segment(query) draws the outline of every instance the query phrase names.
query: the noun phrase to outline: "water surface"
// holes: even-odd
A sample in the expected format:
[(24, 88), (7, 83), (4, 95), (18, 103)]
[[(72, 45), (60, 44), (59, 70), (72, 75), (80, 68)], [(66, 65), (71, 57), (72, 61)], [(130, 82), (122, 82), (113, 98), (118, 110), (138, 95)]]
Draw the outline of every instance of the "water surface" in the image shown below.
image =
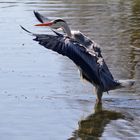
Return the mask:
[[(119, 140), (127, 140), (129, 139), (140, 140), (140, 134), (140, 69), (140, 5), (139, 0), (87, 0), (77, 0), (73, 1), (67, 0), (19, 0), (2, 0), (0, 3), (0, 46), (1, 48), (0, 55), (0, 138), (3, 140), (11, 139), (16, 140), (44, 140), (48, 139), (49, 140), (84, 139), (97, 139), (106, 140), (110, 139)], [(101, 45), (103, 55), (111, 71), (116, 79), (137, 79), (136, 85), (131, 88), (129, 88), (113, 91), (108, 94), (104, 92), (103, 106), (95, 107), (95, 96), (91, 85), (80, 81), (79, 75), (75, 66), (70, 60), (51, 51), (47, 50), (36, 43), (32, 41), (32, 37), (28, 35), (20, 29), (19, 25), (23, 25), (31, 31), (43, 33), (52, 33), (49, 29), (43, 28), (39, 28), (32, 26), (38, 22), (33, 15), (33, 10), (37, 10), (46, 16), (52, 19), (58, 18), (65, 18), (73, 30), (79, 30)]]

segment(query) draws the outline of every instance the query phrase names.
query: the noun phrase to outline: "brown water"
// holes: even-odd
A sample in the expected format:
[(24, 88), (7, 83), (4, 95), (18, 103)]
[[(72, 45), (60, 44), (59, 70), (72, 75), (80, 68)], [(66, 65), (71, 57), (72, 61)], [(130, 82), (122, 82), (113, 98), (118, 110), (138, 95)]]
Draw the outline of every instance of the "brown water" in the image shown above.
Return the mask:
[[(1, 0), (0, 3), (0, 85), (0, 140), (64, 140), (68, 139), (75, 140), (91, 140), (95, 139), (108, 140), (140, 140), (140, 4), (139, 0), (80, 0), (71, 1), (67, 0)], [(108, 95), (104, 92), (103, 103), (103, 107), (99, 106), (95, 106), (95, 97), (91, 85), (80, 81), (78, 72), (75, 66), (70, 60), (44, 48), (32, 41), (32, 37), (28, 35), (20, 29), (19, 24), (35, 32), (41, 32), (52, 33), (49, 29), (33, 27), (33, 25), (38, 23), (33, 14), (32, 10), (37, 10), (48, 17), (54, 19), (58, 17), (63, 18), (67, 20), (72, 29), (81, 31), (101, 45), (103, 55), (111, 71), (116, 79), (127, 79), (131, 78), (137, 80), (136, 85), (130, 88), (112, 91)]]

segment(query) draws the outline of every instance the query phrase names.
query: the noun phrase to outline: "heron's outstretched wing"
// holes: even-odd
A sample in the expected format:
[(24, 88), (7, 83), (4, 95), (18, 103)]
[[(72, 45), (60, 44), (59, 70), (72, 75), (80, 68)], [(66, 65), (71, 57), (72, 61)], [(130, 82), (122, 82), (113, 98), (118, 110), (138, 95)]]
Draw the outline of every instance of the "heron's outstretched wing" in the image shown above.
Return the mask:
[(44, 47), (52, 50), (58, 52), (58, 53), (68, 57), (80, 68), (85, 79), (89, 81), (91, 83), (95, 85), (97, 85), (101, 87), (103, 91), (108, 91), (115, 88), (119, 85), (118, 84), (116, 81), (115, 82), (107, 66), (104, 61), (100, 62), (99, 58), (95, 56), (89, 55), (89, 54), (84, 47), (80, 45), (76, 42), (71, 41), (71, 39), (69, 38), (61, 37), (61, 36), (39, 35), (40, 36), (36, 36), (35, 41), (39, 41), (39, 44), (43, 45)]
[(68, 38), (59, 36), (43, 35), (36, 35), (36, 38), (33, 40), (40, 42), (38, 43), (48, 49), (50, 49), (58, 53), (68, 57), (82, 70), (82, 72), (85, 76), (88, 81), (97, 85), (101, 85), (101, 83), (98, 71), (98, 66), (96, 58), (94, 58), (87, 53), (85, 49), (81, 46), (79, 46), (79, 44), (72, 41)]
[[(57, 36), (52, 35), (36, 34), (31, 34), (36, 37), (35, 38), (34, 40), (40, 42), (38, 43), (48, 49), (52, 50), (69, 58), (79, 67), (82, 72), (82, 73), (87, 80), (93, 84), (101, 87), (103, 91), (107, 91), (114, 88), (117, 84), (114, 80), (111, 75), (107, 74), (110, 72), (108, 72), (109, 70), (107, 69), (105, 64), (104, 61), (100, 62), (98, 57), (94, 56), (89, 54), (85, 48), (78, 43), (74, 41), (67, 37), (56, 35)], [(30, 33), (32, 32), (27, 31), (25, 28), (23, 29)]]

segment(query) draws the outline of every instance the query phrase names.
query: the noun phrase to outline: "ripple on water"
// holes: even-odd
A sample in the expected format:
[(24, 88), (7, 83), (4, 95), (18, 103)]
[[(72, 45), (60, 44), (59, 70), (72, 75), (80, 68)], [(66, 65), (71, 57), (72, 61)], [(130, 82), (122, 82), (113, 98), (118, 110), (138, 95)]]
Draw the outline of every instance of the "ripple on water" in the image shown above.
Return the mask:
[[(11, 0), (12, 1), (4, 0), (0, 2), (0, 27), (1, 31), (0, 36), (0, 45), (1, 49), (0, 54), (0, 108), (0, 136), (4, 139), (27, 139), (57, 139), (64, 140), (68, 138), (73, 132), (80, 137), (87, 138), (88, 134), (94, 135), (94, 126), (98, 126), (96, 133), (98, 137), (103, 137), (100, 139), (124, 139), (126, 138), (139, 139), (140, 129), (140, 117), (140, 97), (139, 99), (140, 91), (140, 54), (139, 50), (140, 46), (139, 40), (140, 36), (139, 29), (139, 19), (140, 11), (139, 0), (132, 1), (132, 0), (123, 1), (117, 0), (87, 0), (74, 0), (76, 1), (67, 0)], [(103, 55), (115, 78), (118, 79), (127, 79), (132, 78), (137, 79), (136, 85), (131, 89), (110, 92), (110, 95), (104, 94), (103, 113), (98, 113), (93, 109), (93, 105), (95, 102), (95, 97), (92, 93), (92, 88), (89, 84), (82, 85), (79, 79), (75, 66), (72, 62), (45, 49), (32, 41), (32, 37), (27, 35), (19, 29), (19, 24), (21, 24), (35, 32), (51, 33), (47, 30), (31, 26), (37, 22), (31, 11), (36, 10), (48, 17), (54, 19), (58, 17), (66, 19), (70, 25), (72, 29), (80, 30), (101, 45)], [(114, 114), (116, 118), (112, 118), (112, 114)], [(99, 120), (100, 124), (96, 124)]]

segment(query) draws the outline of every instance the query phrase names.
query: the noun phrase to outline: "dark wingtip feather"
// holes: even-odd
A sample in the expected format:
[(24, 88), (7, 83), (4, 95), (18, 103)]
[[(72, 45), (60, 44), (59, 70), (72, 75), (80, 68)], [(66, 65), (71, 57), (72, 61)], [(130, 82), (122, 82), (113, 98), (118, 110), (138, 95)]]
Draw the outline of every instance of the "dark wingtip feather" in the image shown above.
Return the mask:
[(20, 25), (21, 28), (28, 33), (32, 35), (34, 35), (34, 34), (26, 29), (22, 26)]
[(38, 37), (37, 37), (32, 40), (37, 41), (38, 41)]
[(63, 34), (61, 34), (56, 31), (52, 29), (51, 30), (58, 36), (63, 37)]
[(36, 18), (42, 23), (43, 23), (42, 16), (41, 14), (36, 11), (33, 11)]

